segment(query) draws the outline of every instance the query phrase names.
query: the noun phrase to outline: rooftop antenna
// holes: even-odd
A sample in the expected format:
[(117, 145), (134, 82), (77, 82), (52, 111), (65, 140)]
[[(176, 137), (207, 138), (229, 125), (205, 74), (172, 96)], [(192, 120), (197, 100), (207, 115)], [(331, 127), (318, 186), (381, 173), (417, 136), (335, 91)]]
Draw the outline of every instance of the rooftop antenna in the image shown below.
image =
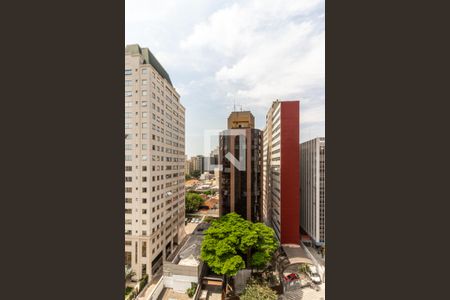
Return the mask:
[(236, 110), (236, 99), (234, 99), (233, 112), (237, 111)]

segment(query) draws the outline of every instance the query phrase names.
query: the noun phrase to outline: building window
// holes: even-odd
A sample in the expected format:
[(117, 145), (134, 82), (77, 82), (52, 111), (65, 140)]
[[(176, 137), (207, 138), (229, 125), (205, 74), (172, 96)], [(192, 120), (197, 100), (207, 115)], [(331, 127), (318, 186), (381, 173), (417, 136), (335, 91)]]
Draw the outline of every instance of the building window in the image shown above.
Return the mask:
[(125, 75), (132, 75), (132, 69), (125, 69)]
[(142, 90), (142, 96), (146, 96), (148, 94), (147, 90)]
[(147, 75), (148, 73), (148, 69), (142, 69), (142, 73), (143, 75)]
[(132, 96), (132, 92), (130, 91), (125, 91), (125, 97), (131, 97)]

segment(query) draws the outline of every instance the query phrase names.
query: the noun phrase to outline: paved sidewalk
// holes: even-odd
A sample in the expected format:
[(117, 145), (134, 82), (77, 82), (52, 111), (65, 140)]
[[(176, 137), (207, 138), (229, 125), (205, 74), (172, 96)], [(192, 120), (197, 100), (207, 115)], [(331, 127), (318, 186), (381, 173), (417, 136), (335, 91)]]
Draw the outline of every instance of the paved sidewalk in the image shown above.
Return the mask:
[(156, 274), (155, 274), (148, 285), (145, 287), (143, 291), (138, 298), (138, 300), (143, 300), (148, 299), (151, 293), (152, 293), (160, 279), (161, 279), (163, 273), (161, 267), (161, 270)]

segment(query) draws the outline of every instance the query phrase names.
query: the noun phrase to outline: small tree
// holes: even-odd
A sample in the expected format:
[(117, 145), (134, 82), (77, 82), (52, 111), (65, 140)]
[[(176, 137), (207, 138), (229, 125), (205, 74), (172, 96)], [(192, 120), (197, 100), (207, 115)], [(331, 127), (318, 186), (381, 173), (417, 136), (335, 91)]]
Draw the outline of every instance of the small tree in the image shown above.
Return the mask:
[(310, 269), (308, 265), (303, 263), (299, 265), (299, 273), (301, 273), (305, 274), (309, 273)]
[(193, 212), (198, 211), (199, 207), (201, 206), (203, 202), (203, 198), (199, 195), (196, 193), (187, 193), (185, 199), (185, 206), (186, 212), (190, 213)]
[(193, 171), (189, 174), (193, 177), (198, 179), (199, 178), (201, 174), (200, 170), (195, 170)]
[(191, 288), (188, 288), (186, 291), (186, 292), (188, 296), (188, 297), (192, 298), (195, 294), (195, 292), (197, 288), (197, 283), (191, 283)]
[(267, 286), (262, 284), (259, 284), (255, 282), (250, 282), (246, 287), (243, 293), (240, 297), (241, 300), (276, 300), (277, 296), (276, 292), (271, 289)]

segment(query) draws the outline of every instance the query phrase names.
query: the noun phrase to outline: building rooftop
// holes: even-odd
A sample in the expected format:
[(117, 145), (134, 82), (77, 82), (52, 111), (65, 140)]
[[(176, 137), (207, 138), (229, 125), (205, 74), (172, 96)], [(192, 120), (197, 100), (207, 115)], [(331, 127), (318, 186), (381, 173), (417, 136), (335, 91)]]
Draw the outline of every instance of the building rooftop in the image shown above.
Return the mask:
[(254, 128), (254, 124), (255, 122), (253, 114), (249, 111), (233, 111), (228, 118), (228, 129), (243, 128)]
[(163, 67), (152, 53), (148, 48), (142, 48), (137, 44), (133, 44), (131, 45), (127, 45), (125, 49), (125, 53), (132, 55), (142, 55), (145, 64), (149, 64), (153, 66), (160, 75), (168, 81), (171, 86), (173, 86), (170, 78), (169, 75)]

